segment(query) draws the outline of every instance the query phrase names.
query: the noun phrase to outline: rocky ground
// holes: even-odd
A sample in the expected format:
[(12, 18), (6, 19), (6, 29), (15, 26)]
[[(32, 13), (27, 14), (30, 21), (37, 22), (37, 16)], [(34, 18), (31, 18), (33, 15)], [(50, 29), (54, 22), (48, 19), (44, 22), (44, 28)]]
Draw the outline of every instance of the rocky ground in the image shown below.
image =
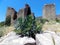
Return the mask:
[(16, 35), (16, 33), (15, 32), (11, 32), (9, 33), (3, 37), (0, 38), (0, 45), (26, 45), (30, 44), (31, 45), (35, 45), (35, 40), (33, 38), (29, 37), (20, 37), (20, 35)]
[[(20, 37), (20, 35), (16, 35), (16, 33), (13, 31), (14, 27), (6, 27), (6, 30), (7, 32), (5, 32), (5, 35), (0, 38), (0, 45), (60, 45), (60, 23), (53, 23), (52, 25), (51, 23), (46, 23), (44, 24), (42, 29), (43, 30), (43, 33), (40, 34), (37, 34), (35, 35), (36, 40), (33, 39), (33, 38), (30, 37)], [(7, 31), (8, 29), (9, 31)], [(7, 32), (8, 32), (8, 33)]]
[(36, 45), (60, 45), (60, 36), (54, 32), (48, 31), (47, 31), (42, 34), (37, 34), (36, 37)]
[[(34, 38), (28, 37), (20, 37), (20, 35), (16, 35), (16, 33), (12, 31), (13, 32), (11, 32), (4, 36), (0, 38), (0, 45), (60, 45), (60, 36), (54, 32), (48, 31), (45, 32), (41, 34), (36, 34), (36, 38), (35, 36), (36, 40), (32, 39)], [(60, 34), (60, 33), (59, 32), (59, 34)]]

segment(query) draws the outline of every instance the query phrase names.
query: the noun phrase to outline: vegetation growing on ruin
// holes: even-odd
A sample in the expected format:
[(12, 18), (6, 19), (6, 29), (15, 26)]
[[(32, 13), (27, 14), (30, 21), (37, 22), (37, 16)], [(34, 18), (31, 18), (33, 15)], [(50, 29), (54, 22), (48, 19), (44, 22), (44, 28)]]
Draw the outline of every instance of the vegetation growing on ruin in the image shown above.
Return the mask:
[(10, 26), (11, 24), (11, 16), (8, 16), (6, 19), (5, 24), (6, 26)]
[(28, 15), (24, 21), (24, 23), (22, 19), (23, 18), (19, 18), (17, 21), (16, 28), (14, 31), (17, 33), (15, 34), (20, 34), (22, 36), (27, 36), (35, 38), (35, 34), (37, 33), (41, 33), (43, 31), (41, 31), (43, 24), (48, 20), (44, 19), (40, 19), (38, 22), (35, 17), (36, 16)]

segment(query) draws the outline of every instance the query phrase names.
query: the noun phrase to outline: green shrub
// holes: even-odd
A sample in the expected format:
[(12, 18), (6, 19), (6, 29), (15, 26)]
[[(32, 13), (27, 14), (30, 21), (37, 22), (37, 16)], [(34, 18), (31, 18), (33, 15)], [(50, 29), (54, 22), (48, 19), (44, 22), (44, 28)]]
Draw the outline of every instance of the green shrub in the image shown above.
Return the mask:
[(24, 22), (21, 17), (17, 20), (16, 29), (15, 31), (17, 35), (18, 34), (25, 36), (30, 36), (34, 38), (35, 38), (35, 34), (38, 33), (40, 33), (43, 25), (44, 24), (46, 20), (41, 19), (40, 21), (36, 21), (35, 18), (36, 17), (32, 15), (28, 15), (24, 20)]
[(35, 29), (36, 31), (35, 27), (36, 29), (35, 21), (35, 17), (33, 15), (29, 15), (25, 18), (24, 23), (22, 19), (23, 18), (20, 18), (17, 20), (18, 24), (16, 24), (16, 28), (17, 30), (16, 34), (17, 32), (20, 33), (19, 30), (21, 31), (21, 35), (26, 35), (24, 36), (28, 35), (26, 36), (32, 36), (30, 35), (32, 31), (32, 34)]
[(0, 36), (1, 38), (4, 34), (3, 30), (0, 30)]
[(40, 21), (43, 25), (46, 21), (49, 22), (47, 19), (42, 19), (41, 17)]
[(17, 33), (16, 34), (20, 35), (21, 34), (21, 30), (14, 29), (16, 30), (13, 30)]
[(5, 24), (5, 22), (0, 22), (0, 27), (4, 26)]
[(56, 22), (60, 23), (60, 20), (56, 18)]
[(40, 23), (40, 21), (37, 21), (36, 24), (36, 33), (40, 33), (42, 31), (42, 27), (43, 25), (44, 24)]
[(6, 26), (10, 26), (11, 24), (11, 16), (7, 16), (5, 23)]
[(5, 27), (3, 25), (0, 29), (0, 37), (4, 36), (5, 32)]
[(35, 32), (37, 33), (41, 33), (42, 31), (42, 27), (46, 21), (49, 21), (47, 19), (40, 18), (37, 20), (36, 21), (35, 25), (36, 23), (36, 28)]

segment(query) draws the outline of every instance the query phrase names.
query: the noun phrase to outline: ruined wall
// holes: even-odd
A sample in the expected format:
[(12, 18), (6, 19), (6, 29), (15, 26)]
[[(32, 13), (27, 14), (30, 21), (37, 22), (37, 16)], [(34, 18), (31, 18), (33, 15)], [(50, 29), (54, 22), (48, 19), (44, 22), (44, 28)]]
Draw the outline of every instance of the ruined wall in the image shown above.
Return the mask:
[[(17, 19), (21, 17), (24, 22), (25, 17), (26, 18), (24, 14), (24, 9), (20, 9), (18, 13), (17, 14)], [(31, 13), (32, 16), (34, 16), (34, 13)]]
[[(50, 20), (54, 20), (57, 19), (55, 18), (60, 19), (60, 16), (56, 16), (55, 7), (55, 5), (53, 4), (46, 4), (45, 6), (44, 4), (43, 10), (43, 14), (42, 18)], [(14, 8), (8, 7), (6, 17), (11, 16), (11, 25), (15, 25), (13, 24), (15, 23), (17, 19), (21, 17), (23, 20), (24, 22), (25, 17), (24, 12), (24, 8), (19, 10), (17, 13)], [(35, 14), (31, 13), (32, 16)], [(27, 12), (28, 12), (28, 11), (27, 10)], [(26, 13), (26, 12), (25, 11), (25, 13)]]
[[(24, 8), (19, 10), (18, 12), (14, 11), (16, 10), (10, 7), (8, 7), (6, 17), (11, 16), (11, 25), (14, 25), (17, 19), (21, 17), (24, 22), (25, 17), (24, 12)], [(31, 13), (32, 16), (35, 14)]]
[(17, 14), (17, 19), (21, 17), (24, 21), (24, 9), (20, 9), (18, 13)]
[(17, 12), (15, 11), (16, 10), (10, 7), (8, 7), (7, 11), (6, 18), (9, 16), (11, 16), (11, 25), (13, 25), (15, 21), (16, 17), (17, 19), (17, 14), (16, 16)]
[(45, 6), (44, 4), (43, 11), (43, 18), (50, 20), (55, 20), (56, 18), (55, 7), (55, 5), (53, 4), (46, 4)]

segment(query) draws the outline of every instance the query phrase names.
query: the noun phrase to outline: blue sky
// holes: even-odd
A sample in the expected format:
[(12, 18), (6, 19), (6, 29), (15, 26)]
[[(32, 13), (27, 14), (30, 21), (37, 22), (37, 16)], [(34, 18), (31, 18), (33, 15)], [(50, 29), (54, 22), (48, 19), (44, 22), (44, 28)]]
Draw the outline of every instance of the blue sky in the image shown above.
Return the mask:
[(34, 11), (34, 13), (36, 17), (41, 16), (42, 16), (42, 11), (44, 4), (50, 4), (54, 3), (56, 6), (56, 14), (60, 14), (60, 0), (0, 0), (0, 22), (5, 20), (6, 15), (7, 7), (13, 7), (16, 11), (20, 11), (18, 10), (25, 7), (24, 6), (27, 2), (30, 6), (33, 13)]

